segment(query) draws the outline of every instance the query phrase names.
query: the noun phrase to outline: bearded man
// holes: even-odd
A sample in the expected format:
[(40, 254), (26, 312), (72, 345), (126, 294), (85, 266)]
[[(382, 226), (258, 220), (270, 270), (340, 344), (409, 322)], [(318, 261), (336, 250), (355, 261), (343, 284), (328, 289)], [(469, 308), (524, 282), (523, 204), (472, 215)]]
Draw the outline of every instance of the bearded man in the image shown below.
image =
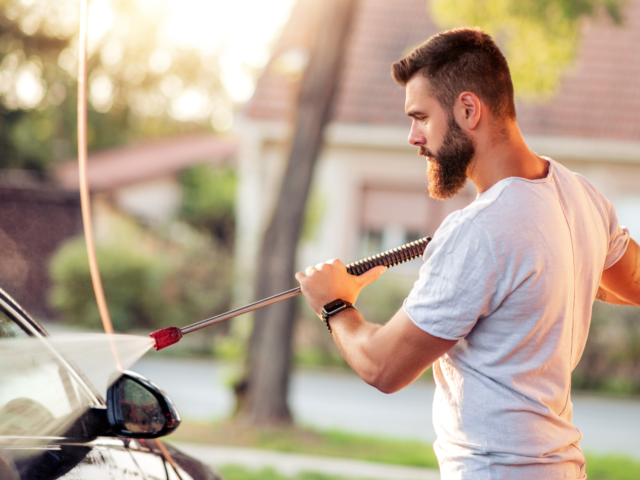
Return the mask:
[(585, 459), (579, 444), (581, 433), (572, 423), (571, 375), (585, 347), (594, 298), (618, 304), (640, 305), (640, 247), (620, 225), (613, 205), (587, 180), (548, 158), (538, 156), (527, 147), (517, 126), (512, 82), (507, 62), (494, 41), (479, 29), (464, 28), (437, 34), (392, 67), (392, 76), (406, 91), (405, 109), (412, 122), (409, 140), (428, 161), (429, 195), (442, 200), (458, 194), (468, 177), (479, 191), (475, 202), (446, 218), (427, 247), (419, 277), (402, 308), (384, 326), (368, 323), (356, 309), (351, 307), (363, 287), (378, 278), (385, 268), (380, 266), (359, 277), (349, 276), (342, 262), (334, 260), (295, 274), (309, 305), (324, 319), (346, 360), (364, 381), (389, 394), (409, 385), (432, 364), (436, 385), (433, 419), (438, 438), (434, 444), (443, 479), (499, 480), (585, 479)]

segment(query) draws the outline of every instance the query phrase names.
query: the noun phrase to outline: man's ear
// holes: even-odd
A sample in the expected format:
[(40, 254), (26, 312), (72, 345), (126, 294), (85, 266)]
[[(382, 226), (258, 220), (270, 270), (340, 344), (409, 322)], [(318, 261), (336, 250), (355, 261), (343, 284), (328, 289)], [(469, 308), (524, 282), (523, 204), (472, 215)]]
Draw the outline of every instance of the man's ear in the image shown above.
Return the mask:
[(466, 125), (471, 130), (476, 128), (480, 120), (482, 113), (482, 105), (478, 97), (472, 93), (467, 91), (461, 93), (458, 98), (457, 107), (459, 115), (458, 120), (461, 125)]

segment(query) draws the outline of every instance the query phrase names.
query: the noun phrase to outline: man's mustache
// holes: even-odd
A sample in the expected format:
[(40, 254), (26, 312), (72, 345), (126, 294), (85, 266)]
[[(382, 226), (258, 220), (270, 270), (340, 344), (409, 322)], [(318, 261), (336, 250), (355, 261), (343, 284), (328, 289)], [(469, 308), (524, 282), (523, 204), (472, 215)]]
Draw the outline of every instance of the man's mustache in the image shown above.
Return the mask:
[(421, 156), (428, 157), (432, 159), (437, 160), (437, 159), (433, 153), (433, 152), (422, 146), (421, 147), (420, 145), (418, 154)]

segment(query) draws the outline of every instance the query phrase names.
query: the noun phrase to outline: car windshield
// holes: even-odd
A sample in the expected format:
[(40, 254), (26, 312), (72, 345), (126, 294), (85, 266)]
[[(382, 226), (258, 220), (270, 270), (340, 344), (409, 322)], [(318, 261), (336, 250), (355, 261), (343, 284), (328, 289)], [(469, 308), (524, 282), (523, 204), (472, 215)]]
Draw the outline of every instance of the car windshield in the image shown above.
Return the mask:
[(95, 403), (77, 375), (43, 338), (28, 335), (13, 319), (0, 310), (0, 436), (10, 437), (31, 436), (61, 436), (87, 408)]

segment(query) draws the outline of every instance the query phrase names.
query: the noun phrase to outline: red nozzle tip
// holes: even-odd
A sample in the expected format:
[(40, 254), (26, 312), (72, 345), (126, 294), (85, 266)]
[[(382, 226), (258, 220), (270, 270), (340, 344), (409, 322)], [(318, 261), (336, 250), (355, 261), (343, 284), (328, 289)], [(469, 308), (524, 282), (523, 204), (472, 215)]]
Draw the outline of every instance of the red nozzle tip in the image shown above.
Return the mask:
[(149, 336), (155, 340), (154, 347), (156, 351), (176, 343), (182, 338), (182, 334), (179, 328), (172, 326), (151, 333)]

